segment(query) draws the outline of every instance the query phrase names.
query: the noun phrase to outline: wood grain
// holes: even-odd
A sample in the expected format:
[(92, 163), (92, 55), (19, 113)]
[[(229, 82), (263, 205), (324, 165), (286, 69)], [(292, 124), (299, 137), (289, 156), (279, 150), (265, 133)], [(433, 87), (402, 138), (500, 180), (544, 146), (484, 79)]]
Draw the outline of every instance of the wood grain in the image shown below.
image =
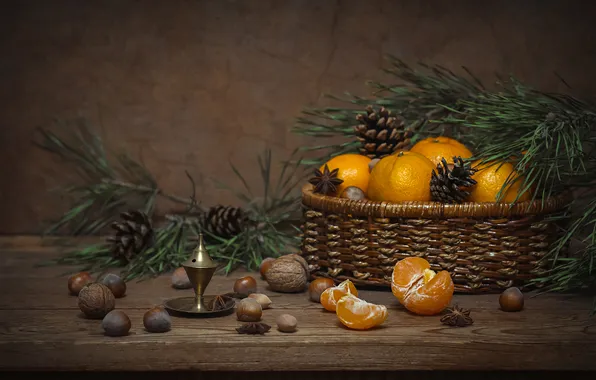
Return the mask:
[[(472, 310), (475, 325), (465, 328), (450, 328), (439, 323), (439, 316), (425, 317), (415, 316), (403, 309), (389, 292), (362, 290), (361, 294), (366, 300), (387, 305), (390, 310), (388, 321), (379, 328), (364, 332), (348, 330), (339, 324), (335, 316), (309, 300), (306, 293), (289, 295), (271, 292), (262, 280), (258, 281), (259, 291), (269, 295), (273, 302), (273, 308), (264, 312), (263, 321), (274, 326), (276, 316), (283, 313), (292, 313), (299, 320), (299, 331), (293, 334), (282, 334), (274, 328), (264, 336), (238, 335), (234, 329), (241, 324), (231, 315), (216, 319), (174, 318), (172, 331), (162, 334), (150, 334), (142, 326), (143, 312), (169, 298), (193, 293), (189, 290), (173, 290), (168, 276), (128, 284), (127, 296), (117, 300), (116, 307), (130, 315), (133, 325), (130, 335), (120, 338), (103, 337), (99, 321), (85, 319), (77, 308), (76, 297), (68, 296), (66, 272), (74, 272), (76, 268), (34, 267), (36, 263), (56, 256), (56, 250), (33, 249), (33, 244), (20, 244), (31, 248), (19, 252), (17, 244), (10, 246), (0, 240), (5, 251), (0, 253), (0, 336), (0, 370), (134, 370), (303, 371), (380, 370), (509, 370), (596, 370), (596, 323), (588, 317), (592, 298), (578, 295), (545, 295), (527, 299), (525, 311), (505, 314), (498, 309), (497, 295), (463, 295), (455, 297), (454, 302)], [(247, 273), (237, 272), (227, 277), (215, 276), (207, 293), (230, 292), (234, 280)]]

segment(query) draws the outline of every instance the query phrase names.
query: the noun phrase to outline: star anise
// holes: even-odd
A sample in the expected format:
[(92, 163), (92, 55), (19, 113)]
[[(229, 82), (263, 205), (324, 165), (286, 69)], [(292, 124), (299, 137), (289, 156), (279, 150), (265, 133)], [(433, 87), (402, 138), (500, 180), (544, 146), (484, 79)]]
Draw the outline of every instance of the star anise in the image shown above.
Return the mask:
[(233, 302), (232, 298), (226, 295), (218, 295), (212, 299), (208, 304), (208, 308), (212, 311), (218, 311), (226, 309), (230, 306), (230, 302)]
[(447, 309), (449, 312), (440, 319), (441, 323), (452, 326), (460, 327), (464, 327), (473, 324), (473, 320), (470, 316), (470, 310), (458, 307), (458, 304), (453, 307)]
[(343, 180), (337, 177), (339, 169), (337, 168), (331, 171), (326, 164), (322, 173), (319, 169), (315, 169), (315, 176), (308, 181), (315, 186), (314, 192), (326, 195), (334, 193), (337, 191), (337, 186), (343, 183)]
[(258, 334), (262, 335), (268, 332), (271, 328), (271, 326), (267, 324), (260, 322), (251, 322), (245, 324), (238, 328), (236, 328), (236, 331), (240, 334)]

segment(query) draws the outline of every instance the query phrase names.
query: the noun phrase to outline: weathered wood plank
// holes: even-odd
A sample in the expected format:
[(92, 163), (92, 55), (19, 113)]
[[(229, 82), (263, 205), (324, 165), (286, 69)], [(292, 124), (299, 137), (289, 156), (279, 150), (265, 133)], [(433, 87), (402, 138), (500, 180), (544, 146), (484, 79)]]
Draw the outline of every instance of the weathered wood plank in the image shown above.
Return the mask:
[[(475, 324), (467, 328), (451, 328), (441, 325), (438, 316), (428, 317), (415, 316), (404, 310), (388, 291), (361, 290), (361, 296), (369, 301), (387, 305), (391, 312), (383, 327), (363, 332), (348, 330), (339, 324), (334, 314), (327, 312), (319, 305), (309, 301), (306, 293), (289, 295), (270, 292), (262, 280), (258, 280), (260, 291), (269, 295), (273, 302), (273, 308), (264, 312), (263, 321), (274, 326), (275, 317), (282, 313), (291, 313), (299, 319), (299, 331), (294, 334), (282, 334), (274, 329), (264, 336), (238, 335), (234, 329), (241, 324), (232, 315), (215, 319), (192, 319), (173, 317), (173, 330), (164, 334), (150, 334), (143, 330), (142, 317), (145, 310), (172, 297), (193, 294), (190, 290), (176, 290), (171, 288), (168, 276), (128, 284), (127, 296), (117, 300), (117, 306), (131, 317), (133, 327), (128, 337), (112, 338), (103, 336), (99, 322), (83, 318), (76, 305), (76, 298), (67, 294), (67, 277), (61, 276), (68, 268), (32, 268), (35, 263), (56, 255), (56, 250), (34, 250), (34, 242), (24, 239), (19, 243), (25, 251), (0, 252), (0, 353), (0, 369), (108, 370), (221, 370), (230, 371), (399, 370), (443, 369), (488, 370), (492, 369), (523, 370), (596, 370), (596, 322), (588, 317), (592, 302), (591, 298), (577, 295), (547, 295), (527, 299), (525, 311), (518, 313), (505, 313), (498, 310), (498, 295), (456, 295), (454, 302), (471, 309)], [(228, 277), (215, 276), (208, 289), (208, 294), (230, 292), (234, 280), (247, 273), (239, 270)]]
[[(586, 327), (581, 320), (558, 321), (547, 324), (541, 323), (531, 328), (516, 321), (501, 322), (497, 325), (491, 325), (490, 313), (480, 313), (476, 326), (466, 329), (455, 329), (442, 326), (429, 318), (417, 323), (414, 317), (404, 317), (404, 313), (393, 313), (384, 327), (366, 332), (350, 331), (338, 325), (334, 315), (320, 311), (292, 310), (300, 322), (300, 330), (294, 334), (284, 334), (273, 330), (265, 336), (251, 336), (239, 335), (233, 329), (240, 324), (231, 316), (218, 319), (196, 319), (174, 318), (172, 331), (164, 334), (151, 334), (144, 331), (141, 323), (143, 310), (126, 310), (134, 324), (130, 335), (122, 338), (103, 337), (99, 321), (81, 319), (77, 312), (57, 310), (50, 313), (35, 311), (3, 311), (0, 368), (13, 369), (16, 363), (25, 363), (28, 369), (95, 370), (113, 369), (144, 370), (148, 369), (253, 370), (356, 370), (364, 368), (389, 370), (410, 369), (450, 369), (454, 368), (479, 369), (596, 369), (592, 359), (596, 352), (596, 328)], [(263, 320), (270, 323), (285, 310), (268, 310)]]

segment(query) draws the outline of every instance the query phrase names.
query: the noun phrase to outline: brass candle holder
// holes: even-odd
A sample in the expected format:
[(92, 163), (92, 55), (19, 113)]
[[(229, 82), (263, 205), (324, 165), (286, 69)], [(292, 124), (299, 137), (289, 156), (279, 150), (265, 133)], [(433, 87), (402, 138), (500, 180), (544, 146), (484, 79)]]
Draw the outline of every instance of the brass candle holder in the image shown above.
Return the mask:
[(205, 296), (205, 291), (209, 284), (217, 268), (217, 264), (212, 260), (207, 251), (204, 242), (203, 235), (199, 233), (199, 246), (193, 251), (191, 255), (182, 265), (185, 270), (192, 285), (195, 295), (194, 297), (181, 297), (168, 300), (164, 304), (165, 308), (171, 311), (184, 314), (193, 315), (214, 316), (226, 314), (232, 310), (234, 306), (233, 299), (223, 307), (213, 310), (208, 304), (214, 300), (215, 296)]

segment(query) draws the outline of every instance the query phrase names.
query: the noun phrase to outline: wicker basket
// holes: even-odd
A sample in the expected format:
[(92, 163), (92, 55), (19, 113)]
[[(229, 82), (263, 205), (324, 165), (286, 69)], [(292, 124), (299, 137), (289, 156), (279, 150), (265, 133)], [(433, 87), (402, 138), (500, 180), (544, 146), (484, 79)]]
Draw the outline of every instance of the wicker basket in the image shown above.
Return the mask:
[(522, 202), (515, 205), (491, 203), (469, 203), (454, 205), (431, 202), (411, 202), (397, 203), (364, 201), (355, 201), (313, 193), (313, 186), (307, 183), (302, 189), (302, 201), (304, 208), (303, 240), (301, 250), (311, 269), (311, 277), (329, 277), (339, 282), (350, 278), (355, 284), (390, 287), (392, 270), (398, 260), (412, 256), (420, 256), (429, 261), (433, 270), (449, 270), (454, 281), (456, 292), (465, 293), (486, 293), (499, 292), (510, 286), (525, 287), (530, 279), (545, 271), (543, 261), (539, 261), (549, 250), (551, 244), (557, 237), (558, 230), (553, 222), (547, 222), (545, 217), (563, 209), (570, 199), (565, 195), (549, 198), (542, 207), (542, 201)]

